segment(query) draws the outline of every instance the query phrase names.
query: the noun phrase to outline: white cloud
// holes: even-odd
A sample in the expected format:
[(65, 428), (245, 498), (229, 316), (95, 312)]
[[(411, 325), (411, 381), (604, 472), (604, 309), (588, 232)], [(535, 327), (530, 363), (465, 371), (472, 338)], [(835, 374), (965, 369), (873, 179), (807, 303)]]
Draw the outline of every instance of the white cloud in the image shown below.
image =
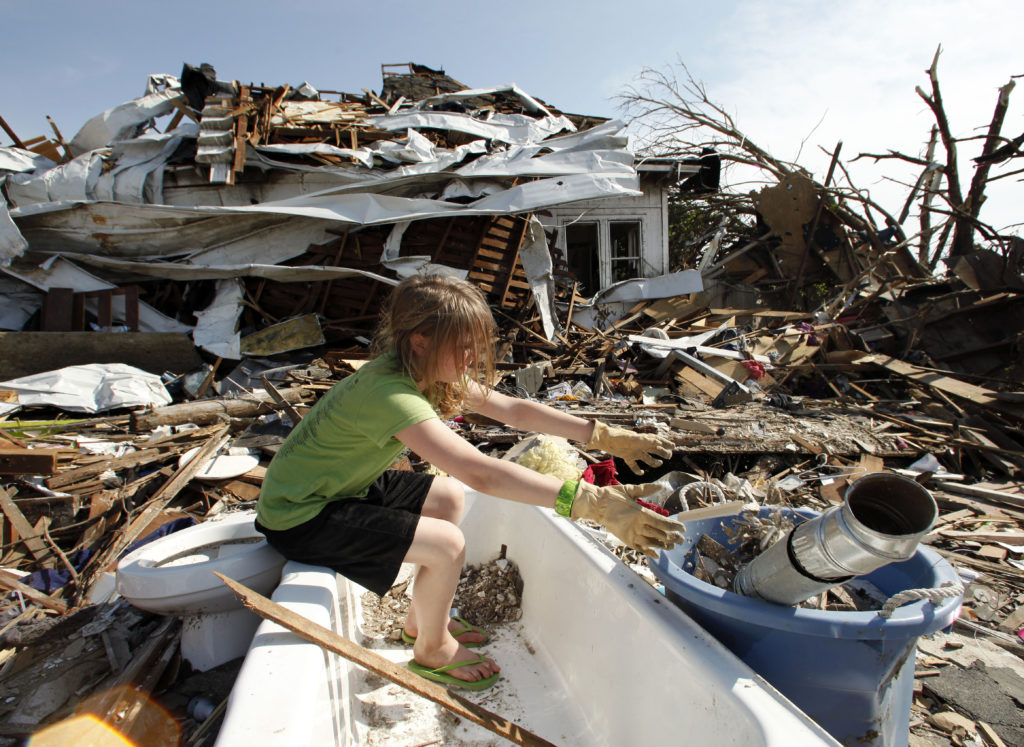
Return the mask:
[[(735, 115), (738, 125), (754, 140), (781, 159), (795, 159), (803, 139), (808, 138), (799, 161), (822, 178), (828, 165), (828, 152), (843, 140), (843, 159), (848, 160), (860, 152), (884, 152), (890, 148), (914, 155), (922, 152), (935, 118), (914, 89), (916, 85), (931, 91), (926, 71), (940, 42), (943, 50), (938, 67), (942, 95), (954, 135), (961, 137), (982, 133), (992, 114), (998, 89), (1014, 74), (1024, 73), (1017, 37), (1024, 22), (1024, 4), (960, 0), (829, 3), (801, 0), (767, 3), (745, 0), (716, 31), (714, 46), (722, 52), (713, 60), (691, 64), (691, 72), (706, 81), (710, 97)], [(876, 167), (865, 161), (853, 165), (858, 186), (871, 188), (873, 194), (891, 213), (899, 212), (907, 191), (879, 180), (884, 175), (899, 175), (912, 180), (916, 176), (889, 160)], [(1024, 220), (1018, 207), (1004, 193), (1022, 190), (1012, 178), (992, 186), (982, 218), (1000, 227)], [(1024, 130), (1021, 101), (1024, 91), (1018, 91), (1002, 131), (1011, 138)], [(970, 159), (981, 150), (978, 141), (961, 144), (961, 182), (969, 181)]]

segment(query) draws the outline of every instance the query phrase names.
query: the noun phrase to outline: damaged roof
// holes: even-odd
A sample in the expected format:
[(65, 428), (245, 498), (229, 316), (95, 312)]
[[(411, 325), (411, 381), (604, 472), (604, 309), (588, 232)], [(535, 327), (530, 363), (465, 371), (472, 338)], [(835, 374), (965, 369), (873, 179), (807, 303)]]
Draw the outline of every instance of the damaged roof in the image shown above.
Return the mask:
[[(584, 200), (640, 195), (637, 170), (621, 122), (560, 112), (512, 84), (473, 90), (438, 70), (408, 63), (382, 66), (381, 94), (319, 91), (307, 83), (273, 87), (218, 80), (211, 65), (184, 65), (181, 75), (150, 75), (143, 96), (96, 115), (68, 142), (44, 140), (28, 147), (0, 147), (0, 270), (43, 292), (64, 287), (89, 292), (146, 279), (221, 280), (217, 293), (239, 308), (238, 278), (326, 283), (332, 294), (295, 313), (331, 309), (337, 319), (363, 315), (377, 288), (433, 263), (477, 280), (499, 305), (534, 295), (548, 340), (555, 332), (550, 241), (533, 212)], [(212, 354), (238, 358), (238, 337), (228, 330), (238, 314), (211, 333), (211, 316), (201, 317), (194, 334), (196, 343)], [(138, 313), (140, 331), (179, 332), (192, 329), (142, 302)], [(700, 172), (701, 161), (674, 164), (670, 177), (680, 179)], [(347, 280), (363, 287), (345, 293)]]

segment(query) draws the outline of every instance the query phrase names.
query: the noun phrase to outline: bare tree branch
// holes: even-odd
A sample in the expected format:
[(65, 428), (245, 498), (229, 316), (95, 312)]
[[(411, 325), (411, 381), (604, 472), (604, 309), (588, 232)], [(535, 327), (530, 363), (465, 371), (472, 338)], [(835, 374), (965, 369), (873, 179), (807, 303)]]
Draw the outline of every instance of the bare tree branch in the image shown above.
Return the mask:
[(883, 154), (861, 153), (849, 161), (852, 163), (862, 158), (870, 158), (874, 159), (876, 163), (881, 160), (888, 159), (897, 159), (918, 165), (927, 166), (929, 162), (925, 159), (920, 158), (907, 155), (891, 149), (887, 154)]

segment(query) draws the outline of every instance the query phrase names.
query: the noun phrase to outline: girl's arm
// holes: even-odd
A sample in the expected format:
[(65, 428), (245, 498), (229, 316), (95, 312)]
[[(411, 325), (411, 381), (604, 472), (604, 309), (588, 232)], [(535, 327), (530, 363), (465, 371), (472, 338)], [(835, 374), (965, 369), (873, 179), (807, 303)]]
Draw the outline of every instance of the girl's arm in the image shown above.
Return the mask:
[[(599, 487), (585, 482), (565, 481), (535, 472), (509, 461), (494, 458), (483, 454), (437, 419), (429, 419), (401, 431), (395, 436), (420, 456), (471, 487), (497, 497), (554, 509), (571, 520), (584, 519), (595, 521), (630, 546), (654, 558), (658, 548), (670, 548), (681, 540), (683, 525), (640, 506), (635, 499), (648, 495), (653, 485), (618, 485)], [(559, 496), (564, 487), (571, 493), (567, 496)]]
[(526, 431), (533, 431), (562, 437), (584, 443), (590, 441), (594, 428), (594, 421), (584, 419), (534, 401), (510, 397), (492, 390), (485, 390), (475, 383), (469, 391), (468, 404), (473, 411), (510, 426)]
[(453, 431), (439, 419), (428, 419), (396, 433), (396, 438), (420, 457), (480, 492), (511, 500), (549, 508), (553, 508), (564, 481), (534, 471), (507, 460), (498, 459), (485, 455)]
[(667, 437), (656, 434), (638, 434), (626, 429), (608, 426), (600, 421), (583, 419), (537, 402), (506, 396), (474, 383), (468, 391), (467, 403), (471, 409), (495, 420), (528, 431), (535, 431), (572, 439), (585, 444), (587, 449), (600, 450), (621, 458), (635, 474), (644, 474), (642, 463), (655, 468), (673, 455), (674, 443)]

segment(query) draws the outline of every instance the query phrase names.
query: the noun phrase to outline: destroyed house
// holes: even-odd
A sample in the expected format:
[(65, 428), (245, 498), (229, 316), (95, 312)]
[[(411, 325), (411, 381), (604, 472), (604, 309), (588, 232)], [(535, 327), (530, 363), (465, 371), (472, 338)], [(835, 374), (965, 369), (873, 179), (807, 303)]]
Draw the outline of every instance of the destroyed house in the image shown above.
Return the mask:
[(181, 76), (151, 75), (145, 95), (95, 116), (70, 140), (44, 140), (27, 147), (10, 132), (15, 147), (0, 148), (4, 198), (0, 226), (0, 276), (20, 305), (3, 309), (6, 329), (71, 330), (124, 324), (139, 331), (190, 332), (197, 345), (214, 355), (238, 359), (246, 349), (242, 337), (286, 319), (315, 314), (327, 343), (367, 333), (386, 290), (402, 276), (433, 265), (468, 277), (483, 288), (496, 308), (514, 311), (535, 303), (546, 338), (557, 332), (556, 303), (579, 303), (619, 281), (667, 274), (667, 189), (683, 182), (707, 189), (718, 167), (715, 158), (634, 160), (621, 122), (561, 112), (512, 85), (472, 90), (444, 73), (411, 63), (384, 66), (381, 94), (315, 90), (311, 85), (273, 87), (218, 80), (212, 67), (185, 65)]
[(555, 236), (554, 245), (565, 259), (570, 275), (580, 283), (582, 295), (588, 296), (615, 283), (635, 278), (652, 277), (670, 272), (669, 258), (668, 205), (670, 187), (677, 186), (696, 193), (717, 189), (718, 156), (714, 153), (694, 158), (644, 158), (636, 163), (640, 195), (590, 200), (550, 209), (541, 219), (546, 229)]

